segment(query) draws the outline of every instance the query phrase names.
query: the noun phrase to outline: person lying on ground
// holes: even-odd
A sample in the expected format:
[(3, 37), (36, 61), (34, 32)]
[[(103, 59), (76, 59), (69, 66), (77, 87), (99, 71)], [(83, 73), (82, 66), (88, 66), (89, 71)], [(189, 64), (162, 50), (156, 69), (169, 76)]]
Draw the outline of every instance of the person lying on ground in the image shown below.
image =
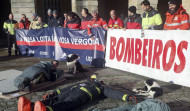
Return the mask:
[(102, 97), (107, 97), (115, 99), (119, 99), (125, 101), (132, 101), (136, 103), (136, 97), (132, 95), (125, 94), (117, 90), (112, 89), (108, 87), (106, 87), (104, 83), (99, 81), (96, 79), (96, 75), (92, 75), (87, 81), (82, 83), (76, 84), (72, 86), (69, 86), (60, 90), (57, 90), (50, 94), (44, 96), (44, 100), (35, 102), (35, 104), (33, 103), (25, 97), (20, 97), (18, 103), (18, 111), (72, 111), (86, 104), (91, 101), (96, 100)]
[(59, 62), (56, 60), (52, 60), (54, 61), (41, 61), (40, 63), (34, 64), (35, 65), (29, 67), (24, 70), (22, 74), (17, 77), (14, 81), (14, 85), (21, 91), (30, 91), (31, 87), (32, 87), (38, 84), (39, 83), (46, 81), (55, 81), (57, 78), (59, 74), (63, 73), (63, 71), (59, 70), (56, 69), (57, 66), (58, 68)]

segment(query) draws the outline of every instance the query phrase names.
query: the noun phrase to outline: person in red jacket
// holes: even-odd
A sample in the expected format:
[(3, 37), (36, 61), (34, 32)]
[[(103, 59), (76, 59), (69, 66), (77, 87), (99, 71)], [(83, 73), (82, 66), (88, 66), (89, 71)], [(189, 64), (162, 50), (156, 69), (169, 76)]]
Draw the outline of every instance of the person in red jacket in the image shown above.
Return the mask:
[(189, 19), (189, 15), (186, 12), (186, 11), (181, 4), (181, 1), (179, 0), (171, 0), (168, 2), (169, 6), (169, 10), (166, 14), (166, 21), (164, 25), (164, 30), (188, 30), (190, 27)]
[(91, 38), (94, 37), (91, 32), (91, 28), (94, 28), (99, 27), (107, 29), (108, 27), (107, 22), (106, 24), (106, 20), (105, 22), (102, 18), (100, 18), (97, 10), (94, 10), (92, 13), (93, 18), (92, 18), (90, 22), (89, 20), (87, 31), (88, 29), (88, 34)]
[(142, 19), (139, 13), (138, 15), (136, 12), (136, 7), (134, 6), (132, 6), (128, 8), (128, 16), (129, 14), (128, 19), (127, 17), (124, 21), (125, 25), (124, 31), (126, 29), (141, 29), (142, 27), (141, 28)]
[(82, 16), (81, 26), (80, 29), (83, 29), (81, 30), (86, 29), (87, 29), (87, 26), (89, 22), (93, 17), (92, 16), (89, 12), (87, 8), (83, 8), (81, 12)]
[(27, 19), (25, 14), (22, 14), (22, 18), (19, 24), (19, 29), (25, 29), (29, 30), (30, 24), (31, 23), (28, 19), (28, 17)]
[(123, 29), (124, 25), (123, 21), (117, 16), (116, 15), (116, 11), (115, 10), (111, 10), (110, 13), (111, 18), (110, 19), (108, 23), (108, 27), (112, 29)]
[(66, 24), (66, 28), (67, 27), (71, 29), (79, 29), (81, 24), (81, 21), (79, 17), (76, 13), (72, 12), (69, 12), (68, 15), (68, 20)]
[(64, 17), (64, 22), (63, 27), (66, 27), (66, 24), (68, 20), (68, 13), (66, 12), (63, 13)]

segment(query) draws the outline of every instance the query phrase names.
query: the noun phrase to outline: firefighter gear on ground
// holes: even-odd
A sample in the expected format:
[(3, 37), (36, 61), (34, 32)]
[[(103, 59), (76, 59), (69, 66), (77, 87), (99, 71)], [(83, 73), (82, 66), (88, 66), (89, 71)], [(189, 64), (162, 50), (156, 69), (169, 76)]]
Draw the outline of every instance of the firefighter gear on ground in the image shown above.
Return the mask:
[(106, 29), (108, 26), (106, 22), (106, 20), (105, 22), (102, 18), (98, 17), (97, 19), (93, 18), (93, 20), (92, 18), (90, 22), (89, 20), (87, 31), (88, 29), (88, 34), (91, 38), (92, 35), (91, 30), (91, 28), (101, 27)]
[(115, 29), (122, 29), (124, 27), (124, 23), (123, 22), (119, 17), (115, 17), (115, 19), (110, 18), (109, 22), (108, 23), (109, 28), (115, 27), (113, 28)]
[(22, 18), (19, 24), (19, 29), (25, 29), (29, 30), (30, 24), (31, 23), (28, 19), (27, 17), (25, 21), (24, 22)]
[(184, 9), (181, 5), (179, 9), (176, 13), (172, 14), (168, 12), (166, 14), (166, 21), (164, 25), (164, 29), (167, 30), (188, 30), (190, 27), (189, 15), (187, 14), (185, 9)]
[[(39, 102), (41, 101), (38, 101), (35, 103), (34, 110), (35, 111), (35, 109), (39, 109), (37, 110), (40, 111), (44, 109), (47, 111), (70, 111), (74, 110), (79, 107), (93, 100), (95, 100), (103, 96), (104, 96), (115, 99), (119, 99), (125, 101), (130, 101), (132, 96), (125, 94), (107, 87), (104, 87), (101, 82), (97, 81), (89, 81), (87, 82), (81, 83), (71, 86), (67, 87), (63, 89), (54, 91), (54, 92), (51, 97), (46, 99), (46, 100)], [(25, 107), (20, 103), (17, 104), (21, 106)], [(28, 108), (31, 109), (31, 108), (32, 107)]]
[(147, 12), (144, 12), (142, 15), (142, 28), (145, 29), (160, 30), (162, 29), (162, 20), (160, 14), (155, 9), (151, 7), (151, 10)]

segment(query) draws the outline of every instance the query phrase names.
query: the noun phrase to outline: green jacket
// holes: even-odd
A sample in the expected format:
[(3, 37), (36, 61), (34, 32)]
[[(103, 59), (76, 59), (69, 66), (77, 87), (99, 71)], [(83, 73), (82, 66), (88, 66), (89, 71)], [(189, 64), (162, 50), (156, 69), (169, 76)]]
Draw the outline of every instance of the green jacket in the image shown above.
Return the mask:
[(164, 29), (162, 27), (162, 20), (160, 14), (155, 9), (151, 7), (151, 10), (147, 12), (144, 12), (142, 15), (142, 25), (143, 29), (147, 29), (158, 30)]
[(11, 35), (15, 35), (15, 29), (19, 28), (18, 27), (18, 22), (14, 20), (8, 20), (4, 22), (3, 29), (6, 33)]

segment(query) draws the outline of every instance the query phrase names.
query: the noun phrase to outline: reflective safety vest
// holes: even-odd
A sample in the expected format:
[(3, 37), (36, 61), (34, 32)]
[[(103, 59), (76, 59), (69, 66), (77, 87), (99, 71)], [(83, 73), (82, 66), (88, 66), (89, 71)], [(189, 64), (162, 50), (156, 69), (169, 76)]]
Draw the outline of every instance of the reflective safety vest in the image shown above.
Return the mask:
[(145, 29), (160, 30), (162, 29), (162, 20), (160, 14), (157, 12), (159, 11), (157, 11), (151, 7), (151, 10), (147, 12), (144, 12), (142, 15), (142, 28)]
[(18, 28), (18, 22), (14, 20), (8, 20), (4, 22), (3, 28), (6, 33), (10, 32), (8, 33), (11, 35), (15, 35), (15, 28)]
[(39, 29), (43, 28), (48, 27), (48, 25), (44, 23), (38, 23), (37, 21), (35, 29)]
[(108, 23), (108, 27), (110, 28), (114, 27), (114, 29), (122, 29), (124, 27), (124, 23), (123, 22), (120, 18), (116, 17), (115, 19), (110, 18), (109, 22)]
[(101, 18), (93, 19), (95, 18), (91, 19), (91, 21), (89, 21), (87, 31), (88, 29), (88, 35), (91, 36), (92, 35), (91, 30), (91, 28), (102, 27), (103, 28), (107, 28), (108, 26), (106, 22), (107, 21), (105, 21)]
[(187, 14), (185, 9), (181, 6), (178, 11), (174, 14), (172, 16), (168, 11), (166, 14), (166, 21), (164, 25), (164, 29), (167, 30), (188, 30), (190, 27), (189, 19), (189, 15)]

